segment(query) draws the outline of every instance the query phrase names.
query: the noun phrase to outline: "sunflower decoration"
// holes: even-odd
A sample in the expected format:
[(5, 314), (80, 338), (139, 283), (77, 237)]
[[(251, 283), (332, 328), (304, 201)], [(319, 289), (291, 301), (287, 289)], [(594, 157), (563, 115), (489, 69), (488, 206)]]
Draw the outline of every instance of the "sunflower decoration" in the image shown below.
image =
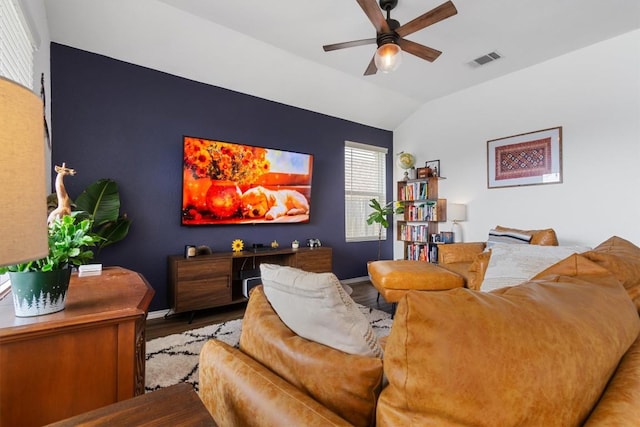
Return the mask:
[(243, 250), (244, 246), (244, 242), (240, 239), (234, 239), (232, 243), (232, 248), (233, 252), (240, 252)]

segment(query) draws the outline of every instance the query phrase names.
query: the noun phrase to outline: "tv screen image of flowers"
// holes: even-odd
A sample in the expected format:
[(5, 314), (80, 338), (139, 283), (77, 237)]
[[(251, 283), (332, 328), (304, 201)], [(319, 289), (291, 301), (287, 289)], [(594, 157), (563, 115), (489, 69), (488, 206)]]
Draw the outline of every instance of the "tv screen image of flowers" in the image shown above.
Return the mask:
[(275, 223), (309, 223), (313, 161), (313, 156), (309, 154), (185, 136), (183, 144), (182, 225), (240, 224)]

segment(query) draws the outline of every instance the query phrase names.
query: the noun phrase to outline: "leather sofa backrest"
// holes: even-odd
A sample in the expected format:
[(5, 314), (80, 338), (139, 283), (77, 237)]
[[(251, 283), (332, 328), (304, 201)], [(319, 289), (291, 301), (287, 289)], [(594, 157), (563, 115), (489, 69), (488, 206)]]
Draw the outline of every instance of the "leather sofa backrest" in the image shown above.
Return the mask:
[(520, 233), (532, 236), (529, 244), (537, 245), (554, 246), (558, 246), (559, 243), (555, 232), (552, 228), (537, 230), (523, 230), (497, 225), (495, 229), (502, 232), (508, 231)]
[(574, 254), (566, 261), (573, 264), (574, 276), (549, 275), (520, 285), (485, 293), (462, 288), (438, 292), (409, 292), (399, 303), (385, 350), (384, 366), (389, 383), (378, 399), (377, 421), (380, 426), (405, 425), (472, 425), (476, 426), (521, 425), (565, 426), (582, 424), (597, 402), (619, 362), (640, 331), (640, 318), (622, 286), (611, 274), (583, 257)]

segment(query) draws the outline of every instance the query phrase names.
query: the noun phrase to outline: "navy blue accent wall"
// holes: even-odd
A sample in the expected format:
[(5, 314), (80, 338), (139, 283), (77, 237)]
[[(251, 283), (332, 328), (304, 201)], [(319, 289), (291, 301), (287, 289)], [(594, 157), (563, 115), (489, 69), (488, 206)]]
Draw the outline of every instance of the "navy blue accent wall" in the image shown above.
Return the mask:
[[(167, 255), (182, 254), (185, 244), (208, 245), (216, 252), (230, 252), (232, 239), (243, 239), (245, 244), (278, 242), (286, 246), (295, 238), (302, 242), (311, 237), (319, 238), (323, 245), (333, 247), (334, 273), (341, 279), (366, 276), (366, 262), (377, 257), (377, 242), (346, 243), (344, 237), (344, 140), (350, 140), (389, 148), (387, 171), (392, 171), (392, 132), (313, 112), (182, 78), (55, 43), (51, 46), (52, 124), (52, 164), (63, 163), (77, 170), (77, 176), (65, 178), (65, 186), (73, 199), (89, 184), (100, 178), (113, 178), (119, 185), (123, 209), (134, 222), (126, 240), (104, 249), (98, 260), (106, 265), (117, 265), (141, 272), (157, 292), (150, 310), (167, 309)], [(182, 135), (187, 135), (314, 154), (311, 222), (307, 224), (184, 227), (180, 225), (182, 148)], [(392, 243), (390, 237), (383, 245), (383, 258), (392, 258)], [(388, 200), (392, 198), (391, 173), (387, 178)]]

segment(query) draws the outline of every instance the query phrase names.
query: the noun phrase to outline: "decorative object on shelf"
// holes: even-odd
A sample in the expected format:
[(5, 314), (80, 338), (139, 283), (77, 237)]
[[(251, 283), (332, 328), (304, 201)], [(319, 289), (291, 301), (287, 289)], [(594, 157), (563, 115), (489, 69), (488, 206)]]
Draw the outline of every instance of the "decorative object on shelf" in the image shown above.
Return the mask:
[(440, 177), (441, 170), (440, 167), (440, 160), (431, 160), (425, 162), (425, 167), (428, 169), (427, 174), (428, 177)]
[(53, 221), (71, 213), (71, 200), (65, 188), (63, 180), (65, 176), (74, 176), (76, 173), (75, 169), (67, 168), (65, 163), (63, 161), (62, 166), (55, 165), (54, 169), (57, 174), (55, 181), (55, 185), (57, 201), (57, 207), (48, 215), (47, 224), (51, 225)]
[(87, 248), (95, 245), (100, 238), (90, 232), (92, 224), (90, 219), (80, 219), (81, 212), (75, 212), (53, 220), (48, 229), (49, 252), (46, 257), (33, 261), (4, 267), (0, 267), (0, 274), (8, 272), (10, 277), (15, 311), (16, 316), (23, 317), (42, 315), (56, 312), (64, 309), (71, 271), (71, 267), (85, 264), (93, 258), (93, 252)]
[(205, 245), (198, 245), (196, 249), (196, 256), (204, 255), (208, 255), (212, 254), (212, 251), (210, 247)]
[(299, 241), (297, 240), (293, 240), (295, 241), (292, 241), (291, 245), (292, 249), (298, 249), (299, 247)]
[(448, 218), (452, 221), (452, 231), (454, 235), (454, 242), (458, 243), (463, 241), (463, 234), (461, 225), (458, 223), (461, 222), (466, 221), (466, 205), (457, 203), (450, 203), (447, 209), (447, 214)]
[(444, 231), (446, 232), (440, 232), (440, 242), (447, 244), (449, 243), (453, 243), (454, 241), (454, 233), (452, 232), (448, 232)]
[(184, 252), (184, 257), (187, 258), (191, 258), (196, 256), (197, 255), (196, 246), (192, 245), (185, 245)]
[(240, 239), (234, 239), (232, 243), (232, 248), (233, 252), (241, 252), (244, 248), (244, 242)]
[(548, 129), (502, 138), (487, 141), (487, 172), (488, 188), (494, 188), (558, 183), (562, 183), (562, 126)]
[(412, 168), (408, 169), (408, 176), (410, 180), (414, 180), (417, 179), (417, 171), (415, 167), (410, 167)]
[(421, 168), (417, 168), (417, 179), (425, 179), (429, 177), (430, 172), (431, 172), (429, 168), (425, 167)]
[(319, 239), (315, 238), (309, 238), (311, 239), (307, 239), (307, 246), (311, 248), (314, 248), (321, 247), (321, 243)]
[(279, 246), (279, 242), (278, 244), (277, 240), (273, 240), (270, 245), (272, 247), (270, 248), (277, 249)]
[(404, 180), (410, 179), (408, 170), (414, 167), (416, 160), (414, 154), (408, 153), (402, 151), (397, 154), (397, 164), (399, 168), (405, 170), (404, 175)]

